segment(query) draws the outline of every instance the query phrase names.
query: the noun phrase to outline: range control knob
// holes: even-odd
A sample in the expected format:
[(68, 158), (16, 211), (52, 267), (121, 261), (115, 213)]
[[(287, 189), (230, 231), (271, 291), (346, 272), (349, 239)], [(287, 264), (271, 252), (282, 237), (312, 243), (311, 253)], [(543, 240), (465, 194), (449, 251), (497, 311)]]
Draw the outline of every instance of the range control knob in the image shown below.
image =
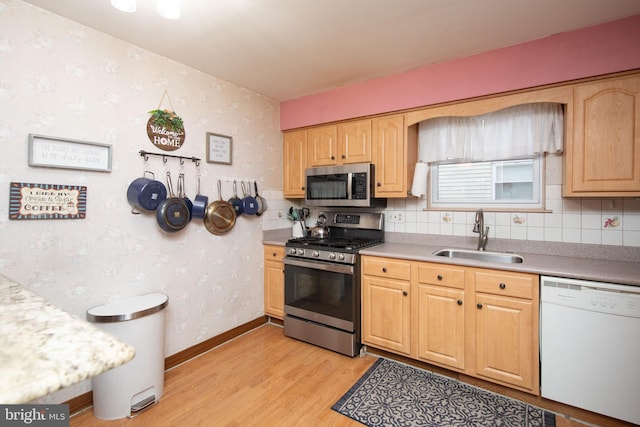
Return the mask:
[(294, 255), (296, 254), (296, 249), (294, 248), (289, 248), (289, 254)]
[(319, 257), (320, 255), (319, 251), (315, 250), (313, 252), (313, 256), (315, 257)]
[(297, 249), (297, 254), (300, 255), (304, 255), (304, 249)]
[(336, 259), (336, 254), (334, 253), (330, 253), (329, 255), (329, 259)]
[(338, 259), (342, 261), (346, 259), (345, 258), (344, 254), (340, 253), (339, 255), (338, 253)]

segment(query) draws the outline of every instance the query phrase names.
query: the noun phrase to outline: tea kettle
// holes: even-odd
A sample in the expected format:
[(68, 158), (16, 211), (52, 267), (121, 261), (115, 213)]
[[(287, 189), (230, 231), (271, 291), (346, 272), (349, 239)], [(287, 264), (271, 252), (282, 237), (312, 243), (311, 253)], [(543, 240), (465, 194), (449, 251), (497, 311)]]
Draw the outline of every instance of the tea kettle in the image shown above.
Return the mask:
[(325, 226), (326, 216), (321, 212), (318, 217), (317, 222), (315, 227), (311, 229), (310, 233), (312, 237), (323, 239), (329, 237), (329, 228)]

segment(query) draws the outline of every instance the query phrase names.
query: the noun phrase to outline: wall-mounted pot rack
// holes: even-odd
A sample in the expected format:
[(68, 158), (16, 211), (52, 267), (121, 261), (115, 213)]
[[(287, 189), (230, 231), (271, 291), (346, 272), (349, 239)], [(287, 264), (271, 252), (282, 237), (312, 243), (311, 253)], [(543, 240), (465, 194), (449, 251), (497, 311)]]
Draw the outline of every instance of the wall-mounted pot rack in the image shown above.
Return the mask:
[(160, 153), (155, 153), (149, 152), (142, 150), (139, 151), (140, 156), (144, 157), (144, 160), (147, 161), (149, 157), (147, 156), (159, 156), (163, 158), (163, 162), (167, 164), (167, 158), (175, 158), (180, 160), (180, 164), (183, 165), (185, 160), (189, 160), (193, 162), (196, 166), (200, 166), (201, 159), (194, 157), (188, 157), (168, 154)]

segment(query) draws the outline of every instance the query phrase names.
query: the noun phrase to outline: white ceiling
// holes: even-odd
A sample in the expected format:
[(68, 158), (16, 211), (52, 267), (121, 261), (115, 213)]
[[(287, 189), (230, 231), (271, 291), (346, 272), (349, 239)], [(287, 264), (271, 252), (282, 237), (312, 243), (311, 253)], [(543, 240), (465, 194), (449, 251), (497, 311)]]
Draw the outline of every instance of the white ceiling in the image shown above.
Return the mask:
[(107, 0), (24, 0), (32, 4), (274, 99), (284, 101), (374, 78), (386, 76), (427, 65), (463, 57), (552, 35), (640, 14), (640, 0), (182, 0), (182, 17), (178, 20), (166, 20), (155, 13), (155, 0), (138, 0), (137, 12), (129, 14), (114, 9)]

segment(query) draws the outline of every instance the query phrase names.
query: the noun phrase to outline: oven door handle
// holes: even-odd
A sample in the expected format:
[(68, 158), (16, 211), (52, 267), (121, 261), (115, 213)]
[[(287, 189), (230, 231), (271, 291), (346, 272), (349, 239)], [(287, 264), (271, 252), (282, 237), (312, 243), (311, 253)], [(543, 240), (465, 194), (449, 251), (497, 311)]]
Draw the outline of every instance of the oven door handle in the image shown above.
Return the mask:
[(318, 262), (293, 258), (285, 257), (283, 263), (286, 265), (298, 266), (299, 267), (338, 273), (353, 275), (355, 270), (353, 265), (347, 265)]

